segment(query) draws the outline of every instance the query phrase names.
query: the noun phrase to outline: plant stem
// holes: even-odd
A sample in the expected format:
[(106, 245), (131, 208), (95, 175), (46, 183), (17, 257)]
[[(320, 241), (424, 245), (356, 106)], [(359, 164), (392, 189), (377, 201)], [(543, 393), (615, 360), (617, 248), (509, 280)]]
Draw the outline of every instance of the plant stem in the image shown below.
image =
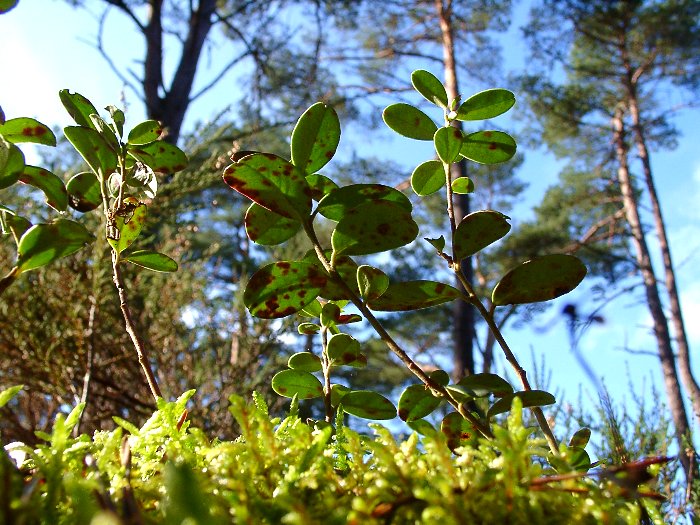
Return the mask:
[(20, 274), (19, 267), (16, 266), (11, 269), (9, 273), (0, 280), (0, 295), (17, 279)]
[(328, 336), (328, 329), (324, 325), (321, 329), (322, 345), (321, 361), (322, 365), (322, 371), (324, 379), (324, 393), (325, 415), (325, 421), (328, 423), (332, 423), (333, 419), (333, 410), (331, 400), (330, 364), (327, 352)]

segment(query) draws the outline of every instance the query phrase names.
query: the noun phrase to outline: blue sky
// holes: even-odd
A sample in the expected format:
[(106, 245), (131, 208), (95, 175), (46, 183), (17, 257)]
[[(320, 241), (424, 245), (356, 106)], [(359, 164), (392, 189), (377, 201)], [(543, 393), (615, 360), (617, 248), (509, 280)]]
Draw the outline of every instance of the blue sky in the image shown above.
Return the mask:
[[(96, 14), (72, 9), (63, 1), (20, 0), (19, 8), (0, 18), (0, 33), (3, 46), (0, 52), (0, 104), (8, 117), (32, 116), (50, 125), (69, 125), (69, 120), (57, 97), (59, 89), (68, 88), (86, 95), (100, 108), (110, 104), (123, 105), (124, 88), (91, 44), (95, 37), (98, 2), (91, 3)], [(700, 260), (700, 142), (700, 109), (685, 110), (675, 121), (681, 133), (678, 149), (653, 154), (653, 166), (669, 230), (685, 318), (693, 352), (696, 374), (700, 375), (700, 364), (696, 350), (700, 343), (700, 278), (695, 270)], [(627, 370), (633, 383), (638, 387), (650, 378), (660, 385), (658, 359), (653, 356), (628, 354), (623, 348), (653, 352), (655, 347), (651, 337), (649, 316), (639, 294), (620, 298), (602, 311), (607, 323), (592, 327), (581, 341), (581, 350), (617, 399), (628, 393)], [(531, 355), (544, 355), (547, 367), (555, 369), (551, 387), (563, 389), (569, 401), (576, 402), (578, 384), (590, 385), (570, 351), (564, 323), (559, 322), (546, 332), (530, 330), (510, 330), (505, 334), (525, 366), (533, 374)], [(544, 151), (526, 151), (526, 161), (518, 175), (530, 184), (522, 204), (513, 215), (515, 222), (529, 217), (528, 208), (539, 201), (547, 186), (556, 181), (558, 164)], [(108, 48), (126, 57), (137, 57), (141, 42), (121, 16), (112, 14), (109, 21), (106, 41)], [(231, 76), (220, 86), (192, 105), (185, 123), (186, 128), (198, 120), (204, 120), (226, 104), (233, 103), (228, 94), (235, 91)], [(413, 150), (414, 144), (400, 139), (378, 145), (376, 152), (390, 160), (424, 160), (432, 153)], [(503, 43), (510, 64), (522, 63), (522, 47), (517, 38), (517, 26), (523, 23), (527, 6), (520, 4), (516, 13), (515, 27)], [(126, 91), (127, 117), (132, 123), (143, 118), (142, 104)], [(546, 324), (569, 298), (564, 297), (537, 325)], [(649, 238), (655, 252), (654, 238)]]

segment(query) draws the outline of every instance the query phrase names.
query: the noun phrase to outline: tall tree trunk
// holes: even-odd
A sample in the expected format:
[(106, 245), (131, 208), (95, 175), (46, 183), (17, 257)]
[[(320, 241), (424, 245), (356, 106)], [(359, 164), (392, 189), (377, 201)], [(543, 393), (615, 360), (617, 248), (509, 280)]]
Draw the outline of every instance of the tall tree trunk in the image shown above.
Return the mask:
[(659, 295), (657, 281), (654, 273), (648, 248), (642, 227), (637, 200), (632, 183), (628, 163), (628, 148), (622, 108), (618, 106), (612, 120), (613, 138), (618, 166), (618, 178), (627, 220), (630, 226), (637, 264), (642, 275), (647, 302), (653, 322), (653, 327), (666, 390), (679, 448), (679, 456), (688, 484), (692, 482), (696, 468), (693, 459), (695, 453), (690, 442), (690, 428), (678, 377), (667, 321)]
[[(458, 382), (462, 377), (475, 373), (474, 364), (473, 345), (475, 330), (475, 319), (473, 306), (463, 301), (455, 301), (453, 308), (453, 379)], [(435, 5), (441, 29), (442, 38), (444, 73), (446, 90), (449, 101), (457, 99), (459, 94), (455, 57), (451, 11), (451, 0), (435, 0)], [(454, 195), (453, 202), (453, 210), (455, 222), (460, 220), (470, 212), (469, 196), (465, 194)], [(459, 177), (463, 177), (467, 175), (466, 160), (451, 165), (451, 180)], [(473, 269), (471, 257), (461, 261), (461, 268), (468, 283), (473, 283)], [(454, 120), (451, 125), (461, 130), (462, 126), (460, 121)], [(457, 289), (464, 291), (464, 288), (458, 279), (455, 279)]]

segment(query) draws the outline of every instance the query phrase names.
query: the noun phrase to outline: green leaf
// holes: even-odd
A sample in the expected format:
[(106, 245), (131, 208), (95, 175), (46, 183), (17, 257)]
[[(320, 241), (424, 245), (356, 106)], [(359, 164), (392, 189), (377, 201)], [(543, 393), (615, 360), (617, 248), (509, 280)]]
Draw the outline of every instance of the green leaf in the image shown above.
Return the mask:
[(360, 352), (360, 343), (350, 335), (342, 333), (338, 333), (333, 335), (329, 338), (326, 351), (329, 358), (334, 366), (344, 365), (359, 368), (367, 366), (367, 357)]
[(237, 163), (229, 165), (224, 172), (223, 179), (231, 188), (267, 209), (290, 219), (306, 220), (311, 211), (311, 192), (303, 173), (292, 164), (278, 156), (260, 153), (247, 156), (243, 158)]
[(372, 391), (353, 391), (342, 396), (342, 402), (344, 411), (352, 415), (362, 418), (372, 420), (384, 420), (393, 419), (396, 415), (396, 409), (392, 403), (386, 398), (380, 394)]
[(272, 378), (272, 387), (275, 392), (282, 396), (291, 398), (296, 395), (299, 399), (309, 399), (323, 396), (323, 387), (319, 379), (310, 373), (305, 371), (289, 369), (279, 372)]
[(358, 289), (361, 297), (366, 301), (376, 299), (385, 292), (389, 285), (389, 277), (380, 269), (367, 265), (363, 265), (358, 267), (356, 276), (357, 278)]
[(56, 146), (56, 137), (49, 127), (34, 119), (25, 117), (6, 120), (4, 124), (0, 124), (0, 133), (8, 142), (15, 143), (35, 143), (50, 146)]
[(453, 193), (462, 194), (468, 194), (474, 192), (474, 183), (470, 178), (466, 177), (458, 177), (452, 181), (451, 186)]
[(99, 177), (105, 178), (117, 169), (117, 156), (105, 140), (98, 132), (91, 128), (76, 126), (64, 127), (64, 134), (93, 171)]
[(457, 111), (456, 119), (463, 121), (482, 120), (492, 118), (507, 112), (515, 103), (515, 95), (511, 92), (507, 90), (498, 88), (485, 90), (474, 95), (461, 104)]
[(161, 123), (155, 120), (147, 120), (137, 125), (129, 132), (127, 142), (130, 145), (144, 145), (149, 144), (157, 140), (164, 131)]
[(577, 447), (582, 449), (586, 447), (588, 443), (591, 436), (591, 429), (585, 427), (576, 431), (569, 441), (568, 446), (571, 447)]
[(18, 181), (33, 186), (41, 190), (45, 195), (47, 204), (54, 209), (61, 212), (66, 210), (68, 205), (68, 195), (63, 182), (59, 177), (47, 170), (38, 167), (27, 165), (20, 176)]
[(130, 253), (122, 258), (122, 260), (153, 271), (160, 272), (175, 272), (178, 268), (178, 263), (165, 254), (150, 250), (139, 250)]
[(16, 245), (18, 246), (21, 238), (24, 234), (32, 225), (26, 218), (17, 215), (10, 210), (0, 205), (0, 226), (4, 227), (0, 233), (7, 234), (8, 230), (12, 235)]
[(424, 238), (424, 240), (428, 242), (430, 244), (436, 249), (438, 253), (443, 253), (445, 246), (446, 242), (443, 235), (439, 237), (434, 239), (430, 238)]
[(115, 130), (120, 137), (124, 136), (123, 135), (123, 128), (125, 121), (125, 116), (123, 111), (115, 106), (110, 105), (105, 108), (110, 114), (110, 116), (114, 122)]
[(311, 190), (313, 200), (319, 201), (332, 191), (338, 188), (338, 185), (328, 177), (317, 173), (315, 174), (307, 175), (305, 178)]
[(582, 448), (569, 446), (565, 449), (565, 457), (571, 467), (577, 471), (585, 471), (592, 467), (590, 455)]
[(158, 187), (157, 179), (154, 171), (148, 166), (140, 162), (138, 162), (133, 168), (127, 171), (125, 180), (128, 186), (137, 189), (139, 194), (149, 199), (154, 199), (157, 193)]
[(516, 144), (513, 138), (504, 132), (487, 130), (473, 133), (466, 136), (464, 138), (460, 154), (466, 158), (475, 162), (483, 164), (495, 164), (507, 161), (515, 155), (516, 149)]
[(297, 122), (291, 136), (291, 157), (292, 163), (306, 173), (313, 173), (327, 164), (335, 153), (339, 143), (341, 132), (339, 119), (334, 109), (320, 101), (307, 109)]
[(320, 322), (322, 327), (330, 327), (334, 326), (337, 319), (340, 315), (341, 311), (340, 307), (336, 304), (332, 302), (328, 302), (322, 306), (320, 318)]
[(248, 209), (245, 216), (245, 228), (248, 236), (252, 241), (262, 245), (278, 245), (292, 238), (301, 228), (301, 223), (297, 220), (284, 217), (265, 208), (256, 203), (252, 203)]
[(439, 384), (443, 386), (447, 386), (450, 380), (450, 377), (448, 373), (441, 369), (437, 369), (429, 373), (428, 377)]
[(419, 420), (411, 421), (407, 422), (407, 426), (419, 434), (424, 436), (431, 437), (435, 437), (438, 431), (428, 422), (424, 420), (420, 419)]
[[(19, 0), (0, 0), (0, 14), (4, 14), (8, 12), (12, 9), (17, 6)], [(4, 115), (2, 115), (2, 111), (0, 109), (0, 116), (1, 114), (4, 118)]]
[(439, 160), (431, 160), (422, 163), (415, 168), (411, 176), (411, 187), (416, 194), (422, 196), (427, 196), (440, 190), (445, 185), (446, 177), (444, 166)]
[(530, 390), (517, 392), (503, 397), (494, 403), (489, 409), (486, 416), (490, 418), (495, 415), (507, 412), (510, 410), (514, 398), (519, 398), (522, 402), (522, 407), (535, 407), (551, 405), (556, 403), (554, 396), (548, 392), (540, 390)]
[(77, 251), (93, 240), (94, 236), (88, 232), (82, 224), (66, 219), (59, 219), (53, 223), (34, 225), (26, 231), (20, 240), (18, 247), (18, 254), (17, 265), (22, 272), (41, 267), (57, 259), (71, 254)]
[(125, 204), (132, 204), (136, 206), (130, 216), (125, 216), (117, 215), (115, 218), (115, 225), (119, 233), (119, 239), (107, 239), (109, 243), (116, 252), (120, 253), (130, 246), (138, 237), (146, 220), (147, 210), (147, 206), (139, 202), (132, 198), (128, 198), (124, 200)]
[(400, 397), (398, 405), (398, 414), (401, 419), (407, 422), (421, 419), (432, 413), (441, 403), (441, 398), (434, 396), (429, 388), (422, 384), (416, 384), (408, 387), (404, 390)]
[(410, 243), (417, 237), (419, 229), (412, 217), (410, 211), (390, 201), (382, 200), (368, 202), (346, 212), (332, 233), (331, 242), (334, 251), (339, 254), (343, 253), (347, 255), (363, 255), (377, 253), (397, 248)]
[(243, 298), (244, 303), (253, 316), (269, 319), (286, 317), (302, 309), (313, 302), (327, 282), (327, 276), (322, 273), (316, 265), (310, 263), (293, 261), (281, 261), (261, 267), (251, 278), (246, 287)]
[[(316, 299), (306, 306), (300, 311), (300, 315), (313, 318), (319, 318), (321, 313), (322, 307), (319, 301)], [(304, 263), (305, 262), (310, 262), (305, 259)]]
[(507, 222), (508, 217), (498, 212), (490, 210), (481, 210), (470, 214), (463, 218), (456, 228), (453, 238), (453, 250), (455, 259), (462, 260), (475, 254), (505, 236), (511, 230), (511, 225)]
[(423, 70), (415, 70), (411, 76), (411, 81), (414, 89), (430, 102), (444, 109), (447, 109), (448, 100), (446, 91), (441, 81), (430, 72)]
[(461, 131), (455, 127), (450, 126), (444, 127), (437, 130), (434, 136), (434, 145), (439, 158), (443, 163), (452, 163), (458, 160), (460, 156), (460, 152), (463, 141), (463, 136)]
[[(346, 289), (329, 276), (319, 261), (315, 252), (312, 249), (303, 260), (314, 264), (327, 278), (326, 284), (319, 294), (320, 297), (333, 301), (337, 301), (351, 299)], [(353, 259), (347, 256), (341, 256), (335, 258), (335, 269), (340, 278), (341, 278), (355, 294), (360, 293), (357, 288), (356, 275), (358, 265)], [(331, 252), (326, 250), (326, 257), (330, 258)]]
[(18, 394), (24, 387), (24, 385), (17, 385), (4, 390), (0, 391), (0, 409), (4, 406)]
[(186, 154), (175, 145), (160, 140), (143, 145), (128, 145), (127, 150), (128, 154), (137, 160), (148, 166), (155, 172), (167, 174), (171, 174), (182, 170), (187, 167), (188, 161)]
[(334, 384), (331, 388), (331, 402), (332, 406), (337, 407), (341, 402), (345, 395), (351, 392), (351, 389), (343, 385), (338, 384)]
[(288, 364), (288, 368), (308, 372), (315, 372), (323, 370), (320, 358), (316, 355), (310, 352), (298, 352), (289, 357)]
[(319, 324), (313, 323), (305, 322), (299, 324), (298, 329), (298, 334), (306, 335), (315, 334), (319, 332), (321, 328)]
[(394, 203), (409, 212), (413, 209), (412, 205), (409, 199), (401, 192), (392, 187), (380, 184), (352, 184), (332, 191), (324, 198), (320, 201), (317, 210), (322, 215), (327, 218), (335, 221), (339, 221), (351, 210), (369, 202), (378, 201), (386, 201)]
[(443, 419), (441, 425), (441, 432), (447, 437), (447, 445), (453, 452), (460, 447), (472, 447), (476, 446), (479, 433), (470, 422), (465, 419), (457, 412), (452, 412)]
[(497, 397), (503, 397), (513, 393), (513, 388), (506, 380), (495, 374), (487, 373), (480, 373), (464, 377), (455, 385), (447, 386), (450, 390), (459, 392), (471, 398), (477, 398), (486, 397), (492, 394)]
[(398, 103), (388, 106), (383, 112), (383, 119), (387, 126), (399, 134), (409, 138), (420, 140), (432, 140), (434, 135), (438, 128), (429, 116), (413, 106), (405, 103)]
[[(4, 124), (6, 120), (5, 114), (1, 106), (0, 108), (0, 124)], [(6, 0), (0, 0), (1, 1), (8, 1)]]
[(585, 265), (575, 256), (563, 254), (554, 254), (538, 257), (524, 263), (507, 273), (497, 284), (492, 293), (492, 303), (497, 306), (523, 304), (546, 301), (556, 298), (569, 292), (578, 286), (585, 276), (587, 272)]
[(99, 207), (102, 203), (101, 191), (99, 182), (96, 176), (93, 172), (82, 172), (73, 176), (68, 182), (66, 186), (70, 206), (77, 211), (84, 213), (91, 211)]
[(0, 189), (6, 188), (16, 183), (25, 167), (25, 159), (21, 150), (15, 145), (5, 140), (0, 135)]
[(72, 93), (68, 90), (64, 89), (59, 91), (59, 97), (62, 103), (69, 114), (78, 125), (83, 127), (95, 129), (95, 125), (90, 117), (93, 114), (98, 114), (98, 112), (92, 103), (85, 97), (78, 93)]
[(434, 306), (449, 302), (462, 296), (458, 289), (443, 283), (426, 280), (391, 283), (382, 296), (377, 299), (368, 302), (368, 307), (377, 311), (404, 311), (415, 310)]

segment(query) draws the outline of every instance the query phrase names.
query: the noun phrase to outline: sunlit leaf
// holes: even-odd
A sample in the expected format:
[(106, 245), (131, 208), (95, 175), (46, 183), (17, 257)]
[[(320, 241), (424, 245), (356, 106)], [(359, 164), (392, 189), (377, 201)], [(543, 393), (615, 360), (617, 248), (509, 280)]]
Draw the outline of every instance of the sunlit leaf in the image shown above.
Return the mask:
[(77, 251), (93, 240), (94, 236), (81, 224), (67, 219), (60, 219), (50, 224), (38, 224), (33, 226), (26, 231), (19, 242), (17, 264), (21, 271), (26, 271), (43, 266), (57, 259), (71, 254)]
[(308, 335), (315, 334), (319, 332), (321, 328), (319, 324), (313, 323), (305, 322), (299, 324), (298, 329), (298, 333), (304, 335)]
[(468, 194), (474, 192), (474, 183), (470, 178), (466, 177), (458, 177), (452, 181), (451, 186), (453, 192), (459, 194)]
[(334, 155), (339, 143), (341, 132), (339, 119), (334, 109), (319, 101), (310, 107), (298, 120), (291, 136), (291, 157), (292, 163), (306, 173), (313, 173), (327, 164)]
[(129, 145), (127, 149), (128, 154), (137, 160), (148, 166), (155, 172), (167, 174), (172, 174), (187, 168), (188, 160), (186, 154), (175, 145), (160, 140), (143, 145)]
[(351, 392), (351, 389), (343, 385), (337, 384), (333, 384), (331, 388), (331, 402), (332, 406), (337, 407), (341, 403), (344, 396)]
[(99, 181), (93, 172), (82, 172), (73, 176), (68, 182), (66, 186), (69, 199), (69, 205), (76, 210), (85, 213), (93, 210), (99, 207), (102, 203), (102, 199)]
[(164, 130), (162, 124), (155, 120), (147, 120), (140, 123), (133, 128), (128, 134), (127, 143), (130, 145), (145, 145), (156, 141), (162, 134)]
[(4, 390), (0, 391), (0, 409), (4, 406), (18, 394), (24, 387), (23, 385), (17, 385)]
[(301, 228), (301, 223), (297, 220), (284, 217), (265, 208), (256, 203), (252, 203), (246, 213), (244, 222), (246, 231), (249, 238), (256, 243), (263, 245), (277, 245), (288, 240), (296, 234)]
[(178, 268), (178, 263), (168, 256), (164, 254), (150, 250), (139, 250), (130, 253), (122, 258), (122, 260), (153, 271), (160, 272), (175, 272)]
[(25, 167), (25, 160), (22, 151), (15, 145), (5, 140), (0, 135), (0, 189), (6, 188), (16, 183)]
[(123, 136), (123, 128), (125, 121), (125, 116), (123, 111), (115, 106), (110, 105), (105, 108), (110, 114), (115, 126), (115, 130), (120, 137)]
[(424, 238), (424, 240), (428, 242), (430, 244), (436, 249), (438, 253), (442, 253), (444, 250), (446, 242), (444, 236), (440, 236), (440, 237), (434, 239), (430, 238)]
[(507, 112), (515, 103), (515, 95), (508, 90), (496, 88), (483, 91), (474, 95), (462, 103), (458, 109), (456, 119), (464, 121), (481, 120), (492, 118)]
[(472, 424), (456, 412), (452, 412), (443, 419), (441, 425), (441, 432), (446, 436), (448, 448), (453, 451), (460, 447), (472, 447), (476, 445), (479, 434)]
[(459, 159), (463, 140), (463, 136), (461, 131), (455, 127), (440, 127), (436, 132), (434, 136), (434, 145), (439, 158), (445, 163), (453, 163)]
[(430, 102), (444, 109), (447, 108), (448, 100), (446, 91), (441, 81), (430, 72), (423, 70), (415, 70), (411, 75), (411, 81), (414, 89)]
[(59, 98), (73, 120), (80, 126), (94, 129), (94, 124), (89, 115), (98, 114), (98, 112), (92, 103), (85, 97), (78, 93), (72, 93), (68, 90), (64, 89), (59, 91)]
[(358, 266), (357, 273), (357, 278), (358, 288), (360, 295), (365, 301), (377, 299), (385, 292), (389, 285), (389, 277), (380, 269), (367, 265)]
[(437, 383), (443, 386), (447, 386), (450, 380), (450, 376), (447, 372), (441, 369), (431, 371), (428, 375), (428, 377)]
[(65, 186), (63, 182), (59, 177), (47, 170), (42, 168), (27, 165), (20, 176), (19, 181), (39, 189), (43, 192), (46, 198), (46, 202), (49, 206), (58, 211), (65, 211), (68, 205), (68, 194)]
[(437, 130), (437, 126), (428, 115), (411, 105), (404, 103), (399, 103), (388, 106), (383, 112), (383, 119), (387, 126), (396, 132), (406, 137), (419, 140), (432, 140), (434, 135)]
[(553, 254), (535, 258), (522, 264), (509, 272), (498, 282), (492, 293), (492, 303), (498, 306), (512, 304), (523, 304), (550, 300), (565, 294), (576, 288), (586, 275), (587, 270), (584, 264), (574, 256), (563, 254)]
[(327, 352), (328, 356), (332, 361), (335, 366), (342, 365), (361, 368), (367, 365), (367, 357), (360, 352), (360, 343), (350, 335), (342, 333), (338, 333), (331, 336), (328, 341), (327, 348)]
[(473, 133), (465, 136), (463, 142), (460, 152), (461, 155), (468, 159), (481, 164), (495, 164), (507, 161), (514, 156), (517, 148), (515, 141), (511, 136), (503, 132), (486, 130)]
[(512, 402), (515, 397), (519, 398), (522, 402), (522, 407), (537, 407), (551, 405), (556, 403), (554, 396), (548, 392), (540, 390), (530, 390), (517, 392), (503, 397), (494, 403), (488, 410), (487, 417), (490, 418), (495, 415), (507, 412), (511, 409)]
[(408, 386), (403, 392), (400, 397), (398, 405), (398, 414), (401, 419), (405, 421), (414, 421), (425, 417), (433, 412), (441, 403), (441, 398), (433, 395), (431, 390), (422, 384)]
[(310, 352), (298, 352), (289, 357), (288, 363), (288, 367), (295, 370), (299, 370), (307, 372), (315, 372), (323, 370), (320, 358), (316, 355)]
[(336, 304), (332, 302), (328, 302), (322, 306), (321, 312), (320, 319), (321, 326), (326, 327), (330, 327), (334, 326), (337, 319), (340, 315), (341, 311), (340, 307)]
[(435, 160), (431, 160), (422, 163), (415, 168), (411, 176), (411, 187), (416, 194), (422, 196), (427, 196), (440, 190), (445, 185), (446, 177), (444, 166), (440, 161)]
[(568, 444), (569, 447), (574, 447), (585, 448), (590, 440), (591, 434), (591, 429), (585, 427), (576, 431), (571, 438)]
[(115, 153), (101, 135), (93, 129), (85, 127), (75, 126), (64, 127), (64, 134), (94, 172), (100, 176), (105, 178), (117, 169), (117, 157)]
[(12, 210), (0, 205), (0, 227), (3, 229), (0, 232), (4, 234), (11, 233), (16, 245), (18, 245), (21, 238), (24, 234), (32, 225), (30, 221), (23, 217), (15, 214)]
[(462, 378), (457, 384), (446, 387), (453, 392), (458, 392), (470, 398), (475, 398), (486, 397), (492, 394), (497, 397), (503, 397), (513, 393), (513, 388), (506, 380), (495, 374), (487, 373), (478, 373)]
[(379, 393), (372, 391), (353, 391), (342, 396), (343, 409), (350, 414), (361, 418), (373, 420), (384, 420), (393, 419), (396, 415), (396, 409), (390, 401)]
[(470, 257), (503, 237), (510, 231), (511, 227), (507, 220), (506, 216), (498, 212), (490, 210), (481, 210), (472, 213), (463, 218), (456, 228), (453, 238), (453, 250), (455, 259), (460, 260)]
[(272, 380), (272, 387), (275, 392), (282, 396), (291, 398), (296, 395), (299, 399), (309, 399), (323, 396), (323, 387), (319, 379), (310, 373), (305, 371), (297, 370), (284, 370), (276, 374)]
[(380, 184), (352, 184), (332, 191), (318, 203), (318, 212), (325, 217), (335, 221), (339, 221), (346, 215), (348, 211), (363, 204), (374, 201), (386, 201), (394, 203), (398, 205), (409, 212), (412, 211), (412, 205), (409, 199), (401, 192), (392, 187)]
[(407, 422), (407, 426), (419, 434), (425, 436), (432, 437), (436, 436), (438, 431), (427, 421), (421, 419), (412, 421)]
[(125, 204), (134, 206), (133, 210), (124, 216), (118, 214), (115, 218), (115, 225), (119, 233), (119, 239), (114, 239), (108, 238), (109, 243), (117, 253), (120, 253), (130, 246), (138, 237), (146, 220), (147, 212), (147, 206), (132, 198), (128, 198), (124, 200)]
[(311, 190), (313, 200), (319, 201), (329, 193), (338, 188), (338, 185), (328, 177), (317, 173), (308, 175), (305, 178)]
[(4, 124), (0, 124), (0, 133), (8, 142), (15, 143), (35, 143), (50, 146), (56, 146), (56, 137), (49, 127), (34, 119), (26, 117), (23, 117), (6, 120)]
[(461, 297), (459, 290), (447, 284), (426, 280), (417, 280), (390, 284), (386, 291), (378, 298), (368, 302), (369, 308), (378, 311), (407, 311), (430, 307), (445, 303)]

